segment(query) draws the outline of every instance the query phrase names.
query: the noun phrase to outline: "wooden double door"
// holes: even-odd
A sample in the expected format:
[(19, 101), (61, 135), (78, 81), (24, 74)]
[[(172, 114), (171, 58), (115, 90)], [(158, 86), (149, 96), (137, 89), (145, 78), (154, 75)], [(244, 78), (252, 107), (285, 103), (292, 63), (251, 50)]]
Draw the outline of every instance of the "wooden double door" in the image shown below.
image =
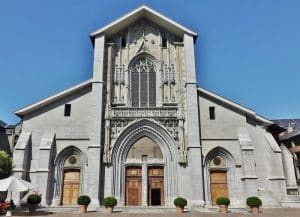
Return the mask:
[(225, 171), (221, 171), (215, 170), (217, 171), (212, 170), (211, 172), (210, 170), (210, 187), (212, 204), (215, 205), (216, 205), (216, 199), (221, 196), (228, 197), (228, 193), (227, 176), (227, 172)]
[[(148, 205), (153, 206), (159, 206), (164, 204), (164, 175), (162, 167), (148, 167), (147, 182), (148, 183), (147, 190), (147, 200)], [(142, 205), (142, 168), (137, 166), (132, 167), (126, 167), (126, 190), (125, 195), (126, 199), (125, 204), (131, 206), (138, 206)]]
[(127, 167), (126, 172), (126, 193), (125, 191), (126, 199), (126, 205), (137, 206), (141, 205), (142, 203), (142, 171), (141, 167)]
[(77, 203), (77, 199), (80, 193), (80, 170), (66, 170), (68, 171), (64, 171), (63, 179), (64, 177), (63, 184), (63, 190), (62, 201), (62, 205), (76, 205)]

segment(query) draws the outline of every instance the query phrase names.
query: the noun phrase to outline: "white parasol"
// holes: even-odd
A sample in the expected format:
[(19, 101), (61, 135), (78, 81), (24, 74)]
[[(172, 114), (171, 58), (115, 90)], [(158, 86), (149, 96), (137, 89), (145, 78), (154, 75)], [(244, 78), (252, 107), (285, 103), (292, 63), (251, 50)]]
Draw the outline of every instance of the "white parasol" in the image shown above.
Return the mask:
[(9, 177), (4, 179), (1, 179), (0, 182), (0, 191), (17, 192), (27, 191), (32, 189), (35, 187), (29, 182), (25, 181), (20, 178), (12, 176)]

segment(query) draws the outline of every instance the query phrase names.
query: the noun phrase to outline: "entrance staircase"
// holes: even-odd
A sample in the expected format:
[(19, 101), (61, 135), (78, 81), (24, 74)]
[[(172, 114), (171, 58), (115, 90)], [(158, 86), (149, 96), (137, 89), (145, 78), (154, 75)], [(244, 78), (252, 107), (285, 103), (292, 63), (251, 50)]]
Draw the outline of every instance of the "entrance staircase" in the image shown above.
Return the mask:
[[(128, 213), (174, 213), (176, 212), (175, 208), (166, 207), (158, 206), (123, 206), (121, 207), (115, 207), (115, 209), (113, 209), (117, 212)], [(103, 207), (99, 208), (101, 211), (105, 211), (105, 209), (106, 208)]]
[(287, 207), (287, 208), (289, 207), (300, 208), (300, 195), (288, 195), (286, 199), (281, 202), (282, 207)]

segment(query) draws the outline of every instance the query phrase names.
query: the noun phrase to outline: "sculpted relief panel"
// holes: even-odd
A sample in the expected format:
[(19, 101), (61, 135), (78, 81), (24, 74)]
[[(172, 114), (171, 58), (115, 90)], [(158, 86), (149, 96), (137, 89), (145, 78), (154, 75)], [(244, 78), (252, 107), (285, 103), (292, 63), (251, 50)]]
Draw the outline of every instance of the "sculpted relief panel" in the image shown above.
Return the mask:
[(108, 39), (107, 40), (111, 46), (112, 52), (108, 60), (112, 64), (111, 71), (112, 76), (111, 80), (112, 102), (115, 106), (130, 106), (132, 99), (130, 99), (130, 89), (132, 84), (130, 80), (132, 63), (137, 56), (144, 54), (152, 58), (155, 70), (155, 79), (157, 86), (157, 105), (162, 105), (171, 103), (174, 104), (178, 103), (177, 95), (179, 86), (184, 84), (179, 82), (177, 74), (182, 71), (183, 65), (182, 63), (177, 61), (182, 50), (182, 39), (178, 38), (162, 29), (158, 26), (146, 20), (142, 20), (130, 26), (123, 31)]
[(104, 156), (103, 160), (106, 164), (111, 162), (111, 152), (118, 137), (123, 131), (127, 127), (132, 123), (142, 118), (151, 119), (159, 125), (164, 126), (176, 144), (178, 152), (178, 158), (180, 163), (185, 163), (187, 158), (184, 137), (184, 101), (183, 90), (184, 86), (183, 65), (184, 65), (182, 56), (184, 51), (182, 40), (165, 31), (158, 26), (146, 20), (140, 20), (107, 40), (106, 98), (105, 119), (105, 133)]
[[(183, 120), (173, 119), (168, 119), (166, 118), (162, 119), (152, 118), (148, 118), (159, 125), (164, 127), (172, 138), (175, 143), (177, 147), (178, 153), (178, 163), (186, 163), (187, 158), (186, 153), (186, 149), (184, 139), (184, 129), (183, 124), (184, 124)], [(107, 126), (105, 129), (106, 134), (106, 138), (104, 148), (104, 152), (103, 163), (111, 163), (111, 156), (113, 148), (118, 138), (125, 128), (139, 119), (130, 118), (126, 118), (122, 118), (107, 120)]]

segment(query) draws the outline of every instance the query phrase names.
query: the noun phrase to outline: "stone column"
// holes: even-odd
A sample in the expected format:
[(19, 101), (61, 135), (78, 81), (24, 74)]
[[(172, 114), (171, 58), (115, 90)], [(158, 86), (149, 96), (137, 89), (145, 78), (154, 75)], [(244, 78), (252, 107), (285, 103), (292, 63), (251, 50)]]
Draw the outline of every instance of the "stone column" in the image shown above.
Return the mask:
[(193, 36), (186, 34), (184, 36), (184, 47), (185, 61), (186, 81), (185, 85), (186, 89), (186, 106), (186, 126), (188, 150), (188, 165), (190, 173), (190, 189), (191, 193), (190, 200), (190, 206), (197, 206), (204, 205), (203, 188), (202, 175), (202, 160), (200, 140), (199, 117), (199, 111), (197, 90), (196, 73), (195, 66), (194, 45), (194, 41)]
[(91, 205), (94, 206), (99, 206), (99, 195), (100, 183), (101, 185), (100, 181), (100, 156), (101, 152), (100, 147), (96, 146), (90, 146), (89, 145), (87, 154), (88, 158), (87, 178), (86, 182), (87, 184), (86, 188), (87, 190), (87, 194), (90, 196), (91, 200)]
[(105, 45), (109, 46), (107, 48), (107, 72), (106, 91), (106, 99), (105, 118), (105, 132), (104, 145), (103, 162), (106, 163), (110, 163), (111, 161), (110, 150), (111, 138), (110, 140), (111, 131), (110, 133), (111, 127), (111, 123), (110, 125), (111, 119), (111, 96), (112, 90), (111, 86), (112, 82), (112, 76), (113, 72), (112, 67), (112, 61), (113, 43), (108, 43)]
[(100, 178), (100, 173), (101, 165), (100, 167), (101, 149), (102, 142), (101, 138), (102, 120), (103, 98), (102, 100), (103, 92), (104, 54), (105, 50), (105, 35), (100, 35), (95, 38), (94, 54), (93, 77), (91, 100), (90, 115), (90, 143), (87, 152), (88, 164), (86, 177), (87, 177), (86, 185), (88, 185), (83, 189), (87, 189), (87, 193), (91, 198), (91, 206), (99, 206), (100, 186)]
[(55, 138), (55, 134), (51, 131), (50, 133), (43, 135), (39, 148), (39, 167), (36, 172), (37, 172), (37, 185), (39, 186), (41, 195), (42, 197), (41, 205), (43, 206), (47, 206), (51, 204), (51, 202), (49, 196), (50, 191), (51, 192), (53, 185), (53, 163), (54, 159), (52, 154), (52, 150), (54, 143)]
[(111, 165), (107, 165), (103, 168), (105, 168), (105, 177), (103, 178), (104, 182), (104, 197), (112, 196), (113, 195), (112, 188), (113, 190), (112, 181), (113, 167)]
[(149, 204), (147, 204), (148, 188), (148, 184), (147, 165), (148, 164), (144, 163), (142, 165), (142, 206), (146, 206)]
[(287, 193), (290, 194), (296, 194), (298, 191), (296, 179), (295, 171), (292, 153), (288, 150), (284, 144), (283, 143), (280, 147), (282, 151), (282, 160), (284, 171), (284, 172), (286, 179), (286, 185)]

